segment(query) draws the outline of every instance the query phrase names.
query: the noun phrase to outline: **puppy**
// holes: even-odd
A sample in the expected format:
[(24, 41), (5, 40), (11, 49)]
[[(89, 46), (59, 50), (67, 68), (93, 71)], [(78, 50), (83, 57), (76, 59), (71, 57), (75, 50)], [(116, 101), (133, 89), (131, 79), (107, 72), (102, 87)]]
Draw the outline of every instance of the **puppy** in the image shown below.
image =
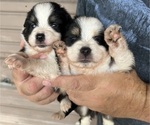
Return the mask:
[[(126, 72), (131, 71), (134, 65), (134, 58), (132, 52), (129, 50), (125, 39), (121, 32), (120, 33), (121, 27), (118, 25), (111, 25), (104, 31), (103, 25), (102, 24), (98, 19), (91, 17), (79, 17), (77, 18), (76, 18), (67, 31), (66, 36), (64, 40), (66, 47), (66, 49), (64, 49), (65, 53), (62, 57), (62, 55), (58, 55), (62, 63), (60, 64), (61, 66), (62, 73), (64, 74), (68, 74), (68, 72), (66, 73), (66, 72), (69, 67), (70, 74), (74, 75), (81, 74), (89, 74), (94, 75), (106, 72)], [(74, 106), (74, 104), (72, 108), (68, 110), (70, 112), (75, 109), (76, 111), (81, 117), (77, 123), (75, 124), (78, 125), (90, 125), (92, 117), (93, 118), (95, 114), (95, 113), (84, 106)], [(105, 115), (104, 114), (103, 121), (103, 125), (114, 125), (114, 123), (112, 117)], [(59, 114), (56, 114), (61, 116), (65, 114), (65, 112), (59, 112)]]
[[(59, 68), (57, 62), (56, 55), (53, 48), (53, 43), (62, 39), (66, 30), (66, 26), (70, 23), (72, 19), (66, 10), (56, 3), (52, 2), (46, 2), (44, 3), (39, 3), (37, 4), (28, 12), (27, 17), (25, 21), (23, 30), (21, 34), (22, 38), (21, 42), (24, 44), (22, 49), (21, 49), (19, 53), (13, 54), (7, 57), (5, 61), (7, 65), (11, 68), (20, 68), (20, 69), (25, 71), (32, 75), (37, 76), (48, 79), (53, 78), (59, 75), (60, 73)], [(34, 59), (34, 57), (40, 55), (41, 58), (45, 58), (43, 60), (41, 59)]]
[[(23, 48), (17, 53), (9, 55), (5, 60), (5, 62), (8, 66), (10, 68), (16, 68), (26, 72), (34, 76), (40, 77), (46, 79), (53, 79), (60, 75), (61, 74), (60, 69), (55, 51), (53, 46), (56, 41), (59, 41), (64, 38), (64, 37), (66, 30), (67, 25), (69, 25), (72, 21), (72, 19), (68, 12), (58, 4), (53, 2), (46, 2), (42, 3), (39, 3), (34, 6), (33, 7), (28, 13), (25, 21), (21, 36), (22, 36), (21, 43), (22, 41)], [(62, 110), (65, 110), (66, 105), (69, 106), (64, 102), (62, 102), (60, 106), (61, 106)], [(59, 96), (58, 101), (61, 96), (65, 98), (65, 93)], [(72, 104), (70, 104), (69, 109), (71, 105)], [(34, 57), (39, 57), (37, 58)]]

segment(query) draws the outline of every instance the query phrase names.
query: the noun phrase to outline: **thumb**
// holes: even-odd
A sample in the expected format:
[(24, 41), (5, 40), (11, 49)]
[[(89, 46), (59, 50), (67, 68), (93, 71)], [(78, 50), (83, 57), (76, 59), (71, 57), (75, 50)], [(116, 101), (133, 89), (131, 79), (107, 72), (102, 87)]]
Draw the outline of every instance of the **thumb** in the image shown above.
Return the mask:
[(52, 81), (51, 82), (51, 86), (61, 88), (65, 90), (78, 90), (85, 91), (90, 90), (96, 87), (94, 86), (96, 85), (94, 81), (95, 81), (94, 78), (96, 77), (89, 75), (73, 75), (75, 76), (71, 75), (73, 76), (60, 76), (54, 80)]
[(60, 76), (54, 80), (50, 82), (52, 87), (56, 87), (61, 88), (65, 90), (72, 90), (80, 88), (81, 84), (80, 83), (80, 77), (82, 76), (77, 76), (79, 75), (75, 76)]

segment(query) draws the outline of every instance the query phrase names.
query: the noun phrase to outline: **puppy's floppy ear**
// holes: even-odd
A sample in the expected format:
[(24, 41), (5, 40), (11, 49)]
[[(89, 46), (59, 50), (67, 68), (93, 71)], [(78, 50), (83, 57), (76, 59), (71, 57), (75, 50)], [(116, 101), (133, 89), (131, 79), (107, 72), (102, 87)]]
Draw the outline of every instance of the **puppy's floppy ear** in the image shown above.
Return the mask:
[(30, 20), (31, 13), (33, 13), (33, 7), (27, 14), (25, 21), (23, 26), (26, 27), (28, 23), (29, 18)]
[(61, 8), (62, 10), (61, 15), (62, 13), (62, 18), (64, 22), (66, 25), (72, 23), (73, 20), (69, 13), (63, 8)]
[[(65, 8), (57, 3), (53, 2), (49, 2), (53, 5), (54, 9), (54, 11), (57, 10), (57, 11), (60, 10), (58, 13), (60, 14), (58, 15), (62, 17), (61, 18), (64, 20), (62, 21), (66, 21), (70, 23), (71, 21), (72, 23), (72, 19), (70, 15)], [(64, 23), (65, 23), (66, 22), (64, 22)]]
[(73, 20), (71, 16), (67, 11), (65, 8), (61, 7), (62, 12), (61, 10), (62, 17), (65, 22), (64, 23), (68, 24), (72, 23)]
[(64, 36), (66, 32), (66, 31), (71, 23), (73, 22), (73, 20), (71, 16), (66, 10), (65, 8), (64, 8), (60, 5), (54, 2), (49, 2), (53, 5), (54, 9), (54, 13), (55, 12), (59, 15), (55, 15), (55, 16), (59, 16), (59, 18), (60, 18), (62, 22), (61, 28), (62, 40)]

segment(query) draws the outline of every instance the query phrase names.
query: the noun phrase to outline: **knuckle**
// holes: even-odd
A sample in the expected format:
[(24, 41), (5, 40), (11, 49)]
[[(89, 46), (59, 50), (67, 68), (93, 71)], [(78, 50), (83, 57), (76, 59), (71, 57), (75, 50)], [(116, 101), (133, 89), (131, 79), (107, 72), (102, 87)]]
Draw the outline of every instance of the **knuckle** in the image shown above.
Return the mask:
[(37, 92), (37, 88), (38, 89), (36, 84), (34, 83), (33, 83), (29, 84), (29, 86), (27, 88), (27, 92), (30, 94), (35, 94)]
[(51, 90), (45, 87), (40, 91), (39, 92), (39, 93), (34, 96), (33, 101), (38, 103), (42, 102), (41, 103), (50, 96), (51, 96), (52, 92), (53, 91), (49, 91)]
[(41, 96), (44, 97), (50, 96), (52, 94), (52, 90), (46, 87), (44, 87), (41, 93)]

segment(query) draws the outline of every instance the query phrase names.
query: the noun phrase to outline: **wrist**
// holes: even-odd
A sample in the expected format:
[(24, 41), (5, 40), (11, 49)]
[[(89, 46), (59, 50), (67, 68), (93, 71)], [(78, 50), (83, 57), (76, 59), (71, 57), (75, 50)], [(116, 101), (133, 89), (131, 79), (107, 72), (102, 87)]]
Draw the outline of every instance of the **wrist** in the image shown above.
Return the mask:
[(139, 118), (139, 119), (149, 122), (150, 122), (150, 86), (146, 84), (144, 84), (145, 88), (145, 97), (142, 98), (144, 98), (142, 112), (141, 110), (141, 114)]
[(134, 95), (133, 101), (133, 103), (134, 101), (133, 106), (136, 106), (133, 109), (133, 113), (135, 114), (132, 114), (131, 118), (139, 119), (140, 120), (150, 122), (150, 116), (149, 107), (149, 103), (150, 99), (149, 101), (150, 95), (149, 96), (150, 92), (150, 87), (143, 82), (143, 81), (139, 79), (135, 81), (137, 85)]

